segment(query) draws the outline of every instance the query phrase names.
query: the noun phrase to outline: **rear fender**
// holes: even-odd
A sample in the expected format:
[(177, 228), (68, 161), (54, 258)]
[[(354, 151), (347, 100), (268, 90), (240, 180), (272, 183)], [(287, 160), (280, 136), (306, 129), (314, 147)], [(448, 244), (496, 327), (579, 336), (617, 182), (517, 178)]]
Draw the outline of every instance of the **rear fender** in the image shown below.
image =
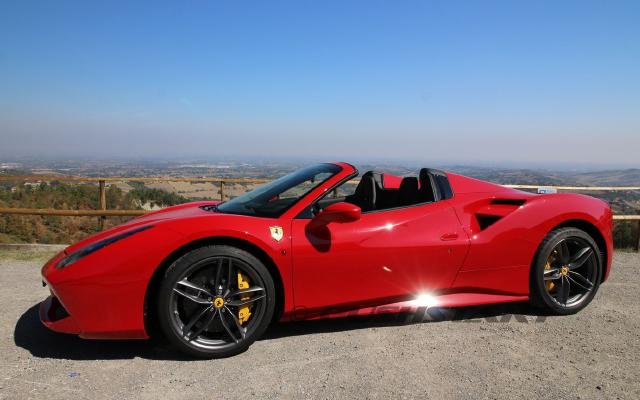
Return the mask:
[[(553, 194), (530, 197), (521, 205), (503, 215), (495, 222), (481, 230), (479, 225), (474, 225), (477, 216), (472, 213), (478, 208), (469, 206), (481, 204), (482, 200), (477, 198), (469, 198), (465, 206), (459, 206), (457, 210), (464, 228), (469, 234), (471, 244), (469, 252), (454, 286), (465, 286), (472, 283), (479, 276), (493, 275), (504, 277), (499, 287), (492, 288), (488, 278), (481, 288), (501, 290), (510, 293), (528, 293), (528, 273), (538, 247), (546, 235), (556, 227), (570, 221), (583, 221), (597, 228), (606, 241), (606, 254), (611, 254), (611, 211), (607, 204), (595, 198), (574, 194)], [(611, 261), (608, 256), (605, 274), (607, 275)]]

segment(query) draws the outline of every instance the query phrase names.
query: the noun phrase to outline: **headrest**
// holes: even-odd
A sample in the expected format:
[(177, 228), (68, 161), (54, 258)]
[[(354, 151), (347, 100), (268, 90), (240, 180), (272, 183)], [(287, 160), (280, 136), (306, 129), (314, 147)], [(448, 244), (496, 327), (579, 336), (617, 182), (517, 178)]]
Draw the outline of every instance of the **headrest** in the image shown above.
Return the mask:
[(400, 205), (405, 205), (414, 204), (418, 202), (418, 177), (405, 177), (402, 181), (398, 190), (398, 196)]
[(422, 168), (419, 173), (420, 186), (419, 195), (420, 202), (432, 202), (436, 200), (436, 191), (435, 181), (433, 177), (428, 168)]
[(360, 207), (361, 207), (362, 211), (369, 211), (374, 209), (376, 204), (377, 184), (373, 172), (369, 171), (362, 176), (360, 181), (358, 185), (355, 190), (354, 195), (356, 197)]

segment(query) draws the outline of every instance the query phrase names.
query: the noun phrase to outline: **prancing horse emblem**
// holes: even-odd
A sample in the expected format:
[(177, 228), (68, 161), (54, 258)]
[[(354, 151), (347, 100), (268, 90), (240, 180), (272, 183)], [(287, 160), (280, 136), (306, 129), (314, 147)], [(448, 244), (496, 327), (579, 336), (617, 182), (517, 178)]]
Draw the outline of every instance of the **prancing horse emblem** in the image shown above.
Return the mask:
[(272, 238), (279, 242), (283, 237), (283, 231), (282, 227), (278, 226), (271, 226), (270, 229), (271, 234)]

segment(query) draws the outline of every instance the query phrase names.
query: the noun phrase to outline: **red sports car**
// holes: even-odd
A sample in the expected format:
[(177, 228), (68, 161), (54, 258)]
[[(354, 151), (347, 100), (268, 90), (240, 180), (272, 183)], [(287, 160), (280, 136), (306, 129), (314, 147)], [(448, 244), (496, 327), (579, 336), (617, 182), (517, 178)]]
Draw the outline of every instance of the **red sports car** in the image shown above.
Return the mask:
[(212, 358), (232, 355), (247, 349), (275, 319), (283, 321), (411, 310), (416, 307), (456, 307), (527, 300), (553, 314), (575, 314), (592, 300), (600, 284), (608, 278), (612, 253), (612, 212), (607, 204), (595, 198), (574, 194), (532, 194), (455, 174), (426, 168), (416, 176), (401, 177), (369, 171), (361, 176), (357, 185), (352, 180), (359, 172), (348, 163), (323, 163), (298, 170), (227, 202), (193, 202), (153, 212), (74, 244), (47, 262), (41, 273), (52, 294), (40, 307), (41, 320), (49, 329), (93, 339), (147, 338), (155, 326), (177, 348), (194, 356)]

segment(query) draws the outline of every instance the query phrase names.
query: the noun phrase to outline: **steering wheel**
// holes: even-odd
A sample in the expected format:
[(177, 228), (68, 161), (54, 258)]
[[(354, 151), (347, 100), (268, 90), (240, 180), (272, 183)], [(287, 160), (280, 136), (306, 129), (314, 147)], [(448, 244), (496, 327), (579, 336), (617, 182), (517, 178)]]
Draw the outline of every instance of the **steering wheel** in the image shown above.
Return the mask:
[(311, 210), (312, 215), (315, 216), (319, 214), (322, 210), (322, 209), (319, 204), (317, 202), (313, 204)]

